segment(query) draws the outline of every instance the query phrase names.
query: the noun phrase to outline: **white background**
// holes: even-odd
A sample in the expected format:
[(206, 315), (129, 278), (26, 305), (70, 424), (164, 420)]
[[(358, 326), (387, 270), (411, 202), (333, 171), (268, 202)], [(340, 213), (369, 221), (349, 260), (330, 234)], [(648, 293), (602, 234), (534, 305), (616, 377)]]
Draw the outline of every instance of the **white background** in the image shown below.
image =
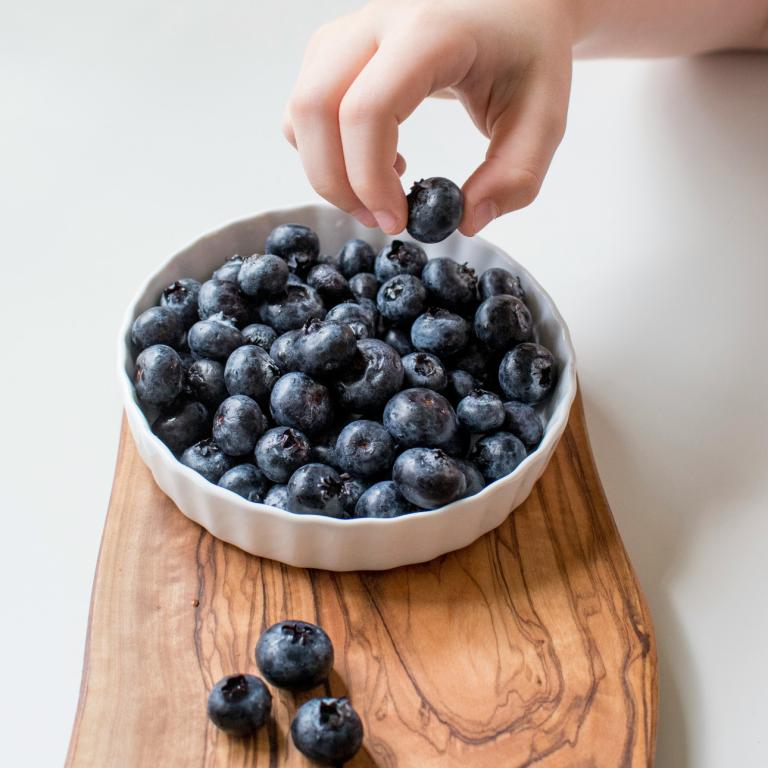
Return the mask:
[[(279, 117), (307, 36), (316, 25), (353, 3), (178, 0), (0, 2), (0, 425), (2, 615), (0, 720), (7, 765), (57, 765), (64, 759), (78, 692), (91, 582), (110, 488), (120, 415), (113, 363), (116, 331), (124, 307), (146, 272), (197, 236), (235, 218), (313, 197), (293, 152), (279, 136)], [(573, 331), (595, 455), (618, 523), (654, 613), (661, 664), (659, 768), (712, 768), (768, 765), (766, 736), (768, 521), (768, 367), (768, 57), (732, 56), (693, 61), (583, 63), (576, 66), (569, 131), (537, 203), (492, 225), (486, 234), (527, 265), (554, 296)], [(411, 163), (405, 179), (442, 174), (461, 182), (480, 160), (485, 145), (458, 107), (448, 103), (427, 103), (402, 130), (402, 152)]]

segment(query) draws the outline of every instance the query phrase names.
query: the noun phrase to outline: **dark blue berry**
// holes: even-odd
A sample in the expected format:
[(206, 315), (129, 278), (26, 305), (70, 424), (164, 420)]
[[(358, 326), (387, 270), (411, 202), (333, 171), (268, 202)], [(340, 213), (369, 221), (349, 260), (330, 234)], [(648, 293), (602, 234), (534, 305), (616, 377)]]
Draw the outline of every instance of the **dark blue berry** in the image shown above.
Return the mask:
[(296, 340), (302, 333), (301, 329), (295, 329), (278, 336), (269, 349), (270, 356), (276, 364), (282, 373), (297, 370), (298, 366), (295, 355), (295, 344)]
[(139, 352), (154, 345), (165, 345), (176, 349), (180, 348), (184, 334), (184, 326), (178, 314), (172, 310), (166, 307), (155, 306), (148, 309), (142, 313), (134, 320), (131, 331), (131, 341)]
[(402, 495), (409, 501), (419, 507), (426, 509), (432, 509), (449, 503), (461, 497), (466, 491), (466, 477), (457, 461), (439, 449), (418, 447), (408, 449), (397, 458), (393, 467), (393, 479)]
[(317, 291), (327, 306), (332, 306), (346, 299), (351, 298), (352, 294), (346, 279), (341, 273), (332, 266), (327, 264), (318, 264), (309, 271), (306, 280), (307, 284)]
[(379, 288), (379, 283), (376, 275), (370, 272), (363, 272), (352, 276), (349, 280), (349, 287), (353, 294), (357, 298), (368, 298), (372, 300), (376, 300), (377, 295)]
[(313, 319), (306, 323), (294, 341), (293, 360), (298, 369), (312, 376), (323, 377), (347, 368), (357, 352), (357, 339), (349, 325)]
[(485, 300), (477, 309), (474, 320), (474, 328), (477, 338), (489, 347), (500, 351), (507, 350), (517, 343), (528, 339), (532, 336), (533, 324), (530, 312), (526, 306), (521, 300), (509, 295), (496, 295)]
[(336, 442), (335, 453), (339, 466), (352, 475), (364, 478), (374, 478), (388, 472), (392, 464), (394, 449), (392, 438), (381, 423), (367, 420), (358, 420), (347, 424), (340, 433)]
[(360, 239), (353, 239), (346, 242), (342, 247), (338, 255), (338, 269), (347, 280), (360, 273), (371, 273), (374, 268), (376, 253), (369, 243)]
[(225, 677), (214, 686), (209, 695), (207, 709), (210, 720), (221, 730), (234, 736), (244, 737), (252, 735), (268, 721), (271, 712), (272, 696), (262, 681), (255, 676), (239, 674)]
[(233, 351), (244, 343), (242, 335), (235, 325), (233, 321), (221, 314), (217, 314), (205, 320), (198, 321), (190, 329), (187, 336), (188, 344), (193, 355), (198, 358), (205, 358), (222, 361), (226, 361)]
[(199, 291), (198, 300), (200, 318), (204, 320), (220, 313), (234, 321), (237, 326), (244, 326), (249, 322), (251, 311), (243, 294), (236, 283), (212, 279), (202, 284)]
[(184, 376), (181, 360), (177, 352), (167, 345), (154, 345), (142, 351), (137, 358), (134, 377), (137, 396), (142, 403), (160, 406), (165, 406), (175, 400), (182, 391)]
[(220, 479), (218, 483), (219, 486), (233, 492), (251, 502), (261, 502), (270, 488), (271, 484), (259, 469), (252, 464), (247, 463), (238, 465), (227, 471)]
[(325, 316), (326, 310), (320, 295), (311, 286), (289, 283), (283, 293), (274, 297), (270, 297), (259, 305), (259, 314), (262, 321), (274, 328), (277, 333), (281, 334), (291, 330), (300, 328), (309, 320), (315, 318), (321, 319)]
[(450, 361), (453, 368), (465, 371), (469, 373), (474, 377), (481, 380), (487, 376), (490, 357), (487, 348), (482, 347), (475, 341), (470, 341), (464, 349)]
[(263, 348), (253, 345), (245, 345), (236, 349), (228, 359), (224, 370), (225, 384), (230, 395), (243, 394), (259, 401), (265, 401), (275, 383), (280, 376), (280, 370), (276, 363)]
[(464, 474), (466, 479), (466, 489), (462, 498), (466, 498), (480, 492), (485, 486), (485, 480), (482, 474), (476, 465), (472, 461), (460, 459), (456, 460)]
[(399, 274), (410, 274), (419, 277), (427, 261), (427, 256), (423, 249), (415, 243), (394, 240), (380, 251), (376, 258), (374, 270), (377, 278), (381, 283)]
[(377, 295), (377, 307), (382, 316), (395, 323), (403, 325), (408, 323), (422, 313), (426, 305), (427, 293), (425, 288), (420, 279), (410, 274), (402, 274), (391, 278), (382, 285)]
[(256, 323), (244, 327), (241, 332), (245, 343), (258, 346), (268, 351), (278, 336), (274, 329), (267, 325)]
[(431, 352), (442, 359), (458, 354), (466, 345), (470, 337), (470, 327), (466, 320), (455, 314), (441, 308), (431, 308), (416, 319), (411, 328), (411, 340), (415, 348), (421, 351)]
[(185, 400), (173, 404), (162, 412), (153, 424), (152, 428), (154, 432), (168, 447), (175, 454), (179, 454), (191, 445), (204, 438), (210, 428), (210, 414), (207, 408), (201, 402)]
[(263, 502), (266, 505), (278, 508), (289, 512), (289, 507), (287, 485), (277, 484), (270, 489), (265, 496)]
[(352, 330), (357, 340), (374, 336), (375, 324), (371, 322), (370, 313), (367, 309), (355, 302), (347, 301), (333, 307), (327, 314), (325, 318), (326, 322), (342, 323), (348, 325)]
[(423, 352), (415, 352), (402, 357), (405, 383), (408, 387), (421, 387), (441, 391), (445, 389), (448, 382), (447, 373), (441, 361), (434, 355)]
[(334, 383), (334, 391), (341, 405), (348, 413), (369, 413), (378, 411), (401, 388), (403, 381), (403, 367), (400, 357), (394, 349), (384, 342), (377, 339), (363, 339), (357, 342), (358, 354), (354, 357), (347, 370), (340, 373), (340, 378)]
[(538, 415), (532, 407), (526, 403), (515, 401), (508, 401), (503, 404), (505, 415), (504, 430), (513, 434), (521, 440), (528, 450), (534, 449), (540, 442), (543, 436), (543, 427)]
[(407, 355), (413, 351), (413, 347), (410, 340), (410, 332), (400, 328), (389, 328), (382, 339), (397, 351), (402, 356)]
[(231, 469), (234, 464), (232, 459), (216, 444), (214, 440), (209, 438), (192, 445), (183, 452), (180, 459), (181, 463), (197, 472), (210, 482), (216, 484), (224, 473)]
[(284, 290), (287, 284), (289, 272), (287, 263), (279, 256), (267, 254), (268, 255), (253, 255), (244, 260), (240, 269), (237, 281), (241, 291), (248, 296), (259, 297), (278, 294)]
[(413, 388), (400, 392), (390, 399), (384, 410), (383, 424), (399, 446), (406, 448), (417, 446), (441, 447), (453, 439), (458, 428), (456, 414), (447, 399), (433, 390), (424, 388)]
[(417, 240), (426, 243), (436, 243), (445, 239), (457, 229), (462, 218), (464, 205), (462, 192), (452, 181), (441, 177), (432, 177), (414, 183), (407, 197), (408, 207), (407, 232)]
[(270, 408), (273, 420), (279, 425), (289, 426), (311, 435), (321, 433), (329, 427), (333, 420), (333, 411), (329, 391), (304, 373), (292, 372), (280, 377), (272, 390), (270, 398)]
[(526, 297), (519, 278), (507, 270), (502, 268), (490, 268), (481, 274), (478, 284), (478, 294), (481, 301), (496, 295), (510, 295), (515, 297), (524, 301)]
[(494, 393), (480, 389), (474, 389), (459, 402), (456, 411), (459, 422), (471, 432), (476, 434), (490, 432), (498, 429), (503, 425), (505, 418), (504, 408), (501, 399)]
[(259, 440), (255, 449), (255, 457), (257, 465), (270, 480), (277, 483), (287, 483), (293, 473), (301, 466), (309, 462), (310, 458), (311, 446), (307, 437), (301, 431), (288, 427), (279, 427), (268, 430)]
[(338, 472), (331, 466), (319, 463), (310, 463), (296, 470), (288, 482), (288, 495), (290, 511), (299, 514), (314, 514), (337, 518), (347, 516), (344, 508), (343, 483)]
[(476, 294), (477, 279), (474, 270), (465, 264), (460, 264), (449, 258), (436, 258), (427, 262), (422, 272), (421, 279), (435, 304), (447, 307), (462, 309), (475, 302)]
[(277, 255), (285, 259), (291, 269), (303, 274), (317, 262), (320, 250), (318, 235), (308, 227), (298, 224), (283, 224), (272, 230), (265, 241), (265, 253)]
[(549, 396), (557, 381), (557, 365), (551, 352), (543, 346), (535, 343), (524, 343), (517, 346), (505, 355), (499, 367), (499, 383), (504, 393), (509, 399), (531, 404), (541, 402)]
[(224, 282), (236, 283), (243, 260), (239, 255), (234, 255), (221, 266), (213, 272), (212, 279)]
[(388, 480), (379, 482), (373, 485), (364, 492), (358, 501), (353, 516), (359, 518), (391, 518), (417, 511), (419, 509), (404, 498), (393, 481)]
[(217, 445), (226, 453), (231, 456), (243, 456), (252, 452), (259, 438), (267, 427), (266, 420), (256, 401), (245, 395), (234, 395), (223, 401), (214, 415), (212, 433)]
[(482, 438), (473, 447), (470, 458), (479, 469), (488, 483), (510, 474), (526, 457), (526, 449), (522, 442), (512, 434), (507, 432), (498, 432)]
[(186, 372), (185, 385), (185, 391), (193, 398), (212, 408), (216, 408), (227, 396), (227, 392), (224, 377), (224, 366), (218, 361), (207, 359), (200, 359), (192, 363)]
[(307, 757), (314, 761), (327, 765), (340, 765), (350, 760), (360, 749), (363, 739), (363, 728), (361, 720), (346, 698), (323, 698), (309, 700), (301, 706), (291, 724), (291, 735), (296, 748)]
[(174, 312), (179, 318), (184, 328), (188, 328), (199, 319), (198, 308), (198, 296), (201, 285), (198, 281), (190, 278), (181, 278), (163, 290), (160, 299), (160, 305)]
[(357, 503), (361, 497), (369, 487), (369, 483), (359, 478), (355, 478), (346, 473), (340, 475), (342, 482), (342, 489), (341, 493), (343, 509), (347, 517), (353, 517), (354, 515)]
[(478, 387), (478, 382), (471, 374), (464, 370), (453, 370), (448, 372), (448, 382), (447, 393), (450, 399), (456, 403), (468, 395), (470, 392)]

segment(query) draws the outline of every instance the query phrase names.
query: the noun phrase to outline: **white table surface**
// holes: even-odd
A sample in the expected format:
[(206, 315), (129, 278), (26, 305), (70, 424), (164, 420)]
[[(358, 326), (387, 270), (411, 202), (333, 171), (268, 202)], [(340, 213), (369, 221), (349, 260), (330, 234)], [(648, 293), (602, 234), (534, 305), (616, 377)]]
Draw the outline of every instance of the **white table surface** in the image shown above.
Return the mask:
[[(48, 766), (63, 762), (77, 699), (91, 584), (110, 487), (121, 413), (113, 363), (116, 331), (123, 308), (146, 272), (197, 236), (237, 217), (313, 197), (296, 158), (279, 134), (279, 115), (310, 29), (353, 3), (140, 0), (118, 3), (43, 0), (37, 3), (0, 3), (0, 224), (3, 438), (0, 442), (3, 612), (1, 718), (6, 765)], [(654, 614), (661, 663), (658, 768), (713, 768), (768, 765), (766, 730), (768, 543), (768, 366), (768, 57), (732, 56), (693, 61), (578, 63), (568, 133), (540, 197), (531, 208), (492, 224), (486, 234), (528, 265), (556, 299), (573, 330), (593, 446), (608, 497)], [(455, 104), (430, 102), (403, 127), (402, 151), (411, 164), (406, 179), (442, 174), (461, 182), (481, 157), (484, 143)]]

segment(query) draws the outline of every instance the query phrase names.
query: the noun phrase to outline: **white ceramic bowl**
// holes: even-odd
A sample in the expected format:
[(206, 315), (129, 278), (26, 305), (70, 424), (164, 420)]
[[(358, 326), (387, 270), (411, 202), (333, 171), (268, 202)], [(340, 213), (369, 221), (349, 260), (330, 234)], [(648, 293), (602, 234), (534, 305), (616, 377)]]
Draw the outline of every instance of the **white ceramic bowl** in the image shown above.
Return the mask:
[(178, 461), (168, 448), (155, 436), (136, 399), (133, 383), (134, 364), (130, 342), (130, 328), (135, 316), (156, 303), (162, 289), (183, 275), (204, 281), (217, 266), (234, 254), (249, 255), (262, 250), (267, 233), (278, 224), (292, 222), (308, 225), (318, 233), (324, 252), (336, 252), (348, 238), (363, 237), (379, 250), (390, 238), (361, 226), (352, 218), (325, 205), (309, 205), (267, 212), (230, 225), (204, 237), (170, 259), (145, 282), (127, 311), (119, 340), (118, 371), (127, 417), (138, 451), (160, 487), (187, 517), (201, 525), (215, 536), (254, 554), (296, 566), (340, 571), (385, 569), (425, 561), (467, 545), (503, 522), (509, 513), (524, 501), (543, 472), (565, 428), (576, 389), (574, 354), (568, 329), (550, 297), (523, 267), (497, 247), (477, 237), (469, 239), (456, 234), (438, 245), (425, 246), (430, 257), (447, 256), (481, 270), (494, 266), (507, 267), (520, 277), (535, 324), (535, 337), (552, 351), (559, 364), (559, 380), (554, 393), (540, 411), (546, 425), (542, 444), (509, 475), (487, 486), (481, 493), (436, 510), (419, 512), (392, 519), (365, 519), (341, 520), (313, 515), (299, 515), (261, 504), (255, 504), (210, 483)]

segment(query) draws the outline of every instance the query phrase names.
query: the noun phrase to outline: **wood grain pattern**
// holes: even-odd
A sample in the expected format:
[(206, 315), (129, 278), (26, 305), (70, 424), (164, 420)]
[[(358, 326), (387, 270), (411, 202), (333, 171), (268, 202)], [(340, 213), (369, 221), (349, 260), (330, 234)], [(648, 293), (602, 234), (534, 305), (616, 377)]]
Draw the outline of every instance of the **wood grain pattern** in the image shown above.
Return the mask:
[(301, 698), (276, 691), (273, 723), (254, 740), (231, 740), (208, 724), (205, 713), (206, 690), (224, 674), (256, 670), (252, 651), (262, 629), (283, 618), (303, 618), (322, 624), (335, 643), (337, 662), (327, 691), (349, 694), (365, 722), (365, 748), (350, 765), (408, 768), (467, 766), (483, 767), (612, 768), (653, 764), (657, 710), (657, 671), (655, 643), (648, 610), (607, 506), (591, 455), (579, 399), (551, 465), (528, 499), (502, 526), (465, 549), (424, 564), (386, 572), (342, 574), (297, 569), (254, 557), (215, 539), (179, 513), (154, 484), (124, 425), (113, 491), (95, 580), (81, 696), (67, 762), (71, 767), (196, 766), (304, 766), (306, 762), (286, 738), (290, 718)]

